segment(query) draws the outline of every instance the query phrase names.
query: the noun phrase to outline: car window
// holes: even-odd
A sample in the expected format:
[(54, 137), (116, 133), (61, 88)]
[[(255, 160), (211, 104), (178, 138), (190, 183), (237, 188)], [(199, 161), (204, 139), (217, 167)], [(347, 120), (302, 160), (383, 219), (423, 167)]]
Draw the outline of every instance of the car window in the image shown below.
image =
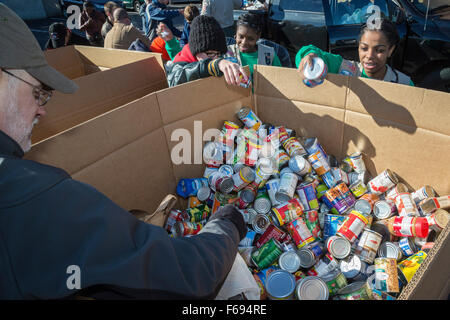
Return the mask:
[(368, 18), (377, 14), (374, 10), (367, 10), (373, 5), (378, 6), (380, 15), (381, 17), (385, 16), (389, 16), (388, 11), (386, 0), (328, 0), (334, 25), (357, 24), (361, 24), (366, 22)]
[(281, 10), (291, 10), (302, 11), (319, 12), (323, 12), (322, 1), (324, 0), (280, 0), (279, 6)]

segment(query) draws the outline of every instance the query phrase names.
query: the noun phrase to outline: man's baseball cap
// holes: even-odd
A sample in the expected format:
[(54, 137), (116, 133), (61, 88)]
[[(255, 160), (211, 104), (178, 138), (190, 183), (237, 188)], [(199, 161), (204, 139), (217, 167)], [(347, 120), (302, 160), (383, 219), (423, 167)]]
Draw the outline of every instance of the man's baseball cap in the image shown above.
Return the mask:
[(54, 22), (56, 23), (52, 23), (49, 27), (49, 32), (50, 38), (52, 42), (53, 48), (57, 48), (61, 47), (65, 45), (65, 40), (68, 28), (66, 27), (64, 23), (58, 22)]
[(39, 44), (29, 28), (21, 18), (5, 5), (0, 2), (0, 67), (6, 69), (22, 69), (26, 71), (40, 82), (53, 89), (65, 93), (73, 93), (78, 89), (78, 85), (74, 82), (66, 77), (48, 64)]

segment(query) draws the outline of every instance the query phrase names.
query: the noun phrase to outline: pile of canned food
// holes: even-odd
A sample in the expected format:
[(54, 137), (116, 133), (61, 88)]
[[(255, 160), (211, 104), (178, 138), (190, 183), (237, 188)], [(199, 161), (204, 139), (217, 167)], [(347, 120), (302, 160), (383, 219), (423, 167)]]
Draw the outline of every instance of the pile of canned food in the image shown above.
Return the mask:
[(203, 178), (181, 179), (177, 187), (177, 194), (189, 200), (187, 210), (172, 210), (166, 223), (166, 230), (176, 237), (195, 235), (209, 219), (222, 205), (233, 204), (241, 211), (248, 226), (248, 233), (239, 245), (239, 252), (246, 262), (261, 290), (261, 299), (342, 300), (364, 299), (395, 300), (425, 259), (435, 240), (449, 220), (450, 196), (438, 196), (430, 185), (412, 191), (388, 168), (375, 177), (370, 176), (360, 152), (353, 153), (340, 161), (326, 153), (316, 137), (297, 137), (294, 130), (261, 122), (251, 108), (243, 107), (236, 115), (244, 124), (243, 128), (231, 121), (225, 121), (221, 138), (204, 145), (203, 156), (206, 166)]

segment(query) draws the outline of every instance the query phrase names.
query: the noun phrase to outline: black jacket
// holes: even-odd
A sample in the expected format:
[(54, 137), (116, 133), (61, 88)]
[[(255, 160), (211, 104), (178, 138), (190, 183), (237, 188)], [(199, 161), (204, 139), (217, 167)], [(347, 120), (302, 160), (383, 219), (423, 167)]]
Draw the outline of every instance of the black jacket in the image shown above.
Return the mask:
[[(19, 145), (0, 130), (0, 299), (57, 299), (79, 294), (96, 298), (208, 299), (216, 296), (234, 261), (239, 241), (245, 234), (245, 224), (240, 212), (229, 207), (215, 214), (198, 235), (188, 238), (171, 238), (163, 228), (144, 223), (117, 205), (91, 186), (74, 180), (63, 170), (21, 158), (23, 153)], [(81, 291), (71, 288), (67, 285), (74, 273), (69, 268), (74, 265), (80, 269)]]
[(188, 63), (189, 62), (178, 62), (173, 64), (170, 68), (168, 72), (167, 78), (169, 86), (171, 87), (191, 81), (212, 76), (219, 77), (223, 75), (218, 66), (219, 62), (223, 59), (218, 59), (212, 60), (208, 58), (204, 60)]

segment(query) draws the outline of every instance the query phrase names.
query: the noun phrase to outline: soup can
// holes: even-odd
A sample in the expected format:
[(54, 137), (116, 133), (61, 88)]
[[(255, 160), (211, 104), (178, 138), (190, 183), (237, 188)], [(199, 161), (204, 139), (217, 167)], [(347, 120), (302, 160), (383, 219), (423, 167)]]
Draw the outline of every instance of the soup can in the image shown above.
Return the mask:
[(295, 155), (290, 159), (288, 164), (290, 169), (297, 174), (301, 176), (303, 176), (307, 174), (312, 172), (312, 168), (311, 165), (303, 156), (299, 155)]
[(395, 199), (395, 205), (396, 205), (399, 216), (413, 216), (417, 217), (419, 216), (419, 212), (417, 207), (410, 193), (404, 192), (406, 193), (401, 193), (396, 196)]
[(408, 187), (404, 184), (399, 182), (392, 188), (386, 192), (386, 194), (385, 198), (391, 199), (391, 200), (395, 201), (395, 199), (400, 193), (404, 193), (408, 192)]
[(355, 253), (362, 261), (372, 264), (377, 254), (380, 245), (382, 240), (382, 235), (376, 232), (366, 228), (363, 232), (357, 246)]
[(244, 106), (236, 114), (239, 119), (244, 123), (245, 127), (250, 128), (256, 130), (261, 126), (262, 122), (250, 108)]
[(278, 260), (278, 264), (282, 270), (284, 270), (290, 273), (295, 273), (300, 267), (300, 258), (296, 251), (286, 251), (281, 254)]
[(352, 243), (353, 243), (369, 222), (366, 216), (363, 215), (356, 210), (352, 210), (347, 218), (337, 230), (336, 234), (344, 237)]
[(336, 234), (337, 230), (340, 224), (342, 224), (346, 218), (346, 216), (340, 215), (324, 214), (324, 220), (323, 237), (325, 240), (331, 236), (337, 235)]
[(279, 268), (274, 266), (270, 266), (270, 267), (264, 269), (255, 274), (253, 274), (253, 276), (257, 284), (260, 289), (260, 299), (265, 301), (268, 297), (266, 289), (266, 285), (267, 277), (273, 272), (279, 270)]
[(357, 181), (350, 185), (349, 188), (353, 194), (356, 198), (360, 198), (363, 195), (368, 192), (367, 186), (361, 180), (357, 180)]
[(365, 280), (360, 282), (354, 282), (339, 290), (337, 293), (339, 300), (371, 300), (373, 299), (372, 295), (372, 291)]
[(255, 209), (257, 213), (262, 214), (268, 214), (270, 211), (272, 206), (268, 193), (267, 193), (265, 188), (258, 190), (256, 197), (253, 204), (253, 208)]
[(374, 260), (375, 272), (375, 288), (381, 291), (385, 292), (398, 293), (399, 291), (399, 284), (397, 266), (397, 260), (393, 258), (377, 258)]
[(339, 290), (347, 286), (348, 282), (346, 278), (343, 273), (336, 269), (336, 271), (330, 273), (322, 277), (322, 278), (327, 285), (329, 290), (330, 296), (332, 296), (336, 295)]
[(367, 200), (363, 199), (359, 199), (355, 202), (354, 209), (357, 211), (365, 215), (370, 215), (372, 211), (372, 207), (370, 203)]
[(296, 155), (298, 155), (302, 156), (307, 154), (306, 150), (304, 149), (299, 140), (295, 137), (291, 137), (287, 139), (286, 139), (283, 144), (283, 148), (286, 150), (290, 157), (292, 157)]
[(349, 156), (351, 160), (352, 166), (354, 171), (358, 173), (362, 173), (362, 172), (366, 171), (366, 167), (364, 162), (362, 153), (360, 152), (355, 152)]
[(410, 282), (416, 272), (424, 261), (428, 254), (423, 251), (418, 251), (418, 252), (412, 255), (398, 264), (399, 275), (401, 280), (405, 282)]
[(303, 184), (304, 183), (297, 185), (296, 192), (299, 197), (300, 201), (302, 204), (305, 211), (307, 211), (319, 208), (319, 205), (316, 194), (316, 190), (313, 183), (309, 183)]
[(377, 176), (368, 182), (369, 191), (374, 194), (379, 195), (384, 193), (393, 187), (398, 183), (398, 178), (396, 174), (389, 169), (387, 169), (381, 173)]
[(332, 236), (328, 238), (326, 242), (326, 246), (328, 251), (334, 258), (339, 259), (343, 259), (347, 257), (350, 253), (351, 251), (351, 243), (345, 238), (337, 236)]
[(294, 297), (294, 293), (296, 285), (295, 277), (289, 272), (285, 270), (275, 270), (269, 274), (266, 280), (266, 284), (265, 285), (268, 297), (272, 300), (292, 300)]
[(298, 199), (294, 198), (283, 204), (279, 206), (272, 209), (273, 214), (274, 218), (274, 222), (280, 226), (282, 226), (300, 217), (303, 213), (303, 208), (301, 204)]
[(304, 212), (304, 216), (305, 222), (308, 228), (311, 232), (314, 238), (318, 239), (322, 238), (322, 231), (320, 227), (319, 218), (319, 214), (317, 210), (310, 210)]
[(291, 236), (294, 242), (299, 249), (310, 243), (314, 242), (315, 240), (310, 231), (307, 227), (305, 222), (303, 218), (301, 216), (296, 219), (286, 224), (286, 228), (289, 233)]
[(379, 200), (380, 200), (379, 196), (375, 194), (371, 193), (367, 193), (360, 197), (360, 199), (366, 200), (371, 206), (371, 210), (373, 210), (374, 204)]
[(239, 192), (238, 194), (239, 198), (237, 204), (237, 205), (240, 209), (244, 209), (248, 207), (250, 204), (254, 202), (255, 198), (255, 194), (252, 190), (248, 189), (244, 189), (240, 191)]
[(295, 173), (291, 172), (285, 172), (285, 173), (281, 175), (280, 181), (280, 185), (277, 192), (275, 196), (276, 200), (281, 203), (285, 202), (293, 198), (296, 188), (298, 181), (298, 177)]
[(420, 201), (421, 201), (431, 197), (435, 197), (436, 195), (436, 193), (434, 189), (430, 186), (426, 185), (417, 190), (413, 193), (412, 194), (413, 199), (417, 205)]
[(262, 246), (268, 241), (273, 238), (277, 240), (281, 245), (289, 240), (289, 238), (288, 234), (272, 224), (270, 224), (266, 229), (262, 235), (256, 240), (255, 245), (258, 249)]
[(276, 192), (278, 191), (280, 182), (280, 179), (272, 179), (267, 181), (265, 186), (270, 200), (271, 202), (272, 207), (276, 207), (280, 205), (281, 203), (276, 200)]
[(399, 261), (401, 260), (403, 256), (402, 251), (399, 246), (398, 243), (387, 241), (381, 243), (378, 250), (378, 256), (382, 258), (392, 258), (397, 260), (395, 261)]
[(374, 205), (374, 207), (373, 212), (375, 217), (380, 220), (386, 219), (391, 217), (395, 211), (393, 209), (392, 211), (392, 206), (388, 201), (382, 200), (378, 200)]
[(295, 295), (298, 300), (329, 300), (329, 290), (327, 285), (320, 277), (314, 276), (306, 276), (306, 277), (298, 281), (296, 287), (295, 291)]
[(203, 227), (201, 223), (185, 221), (177, 221), (174, 226), (174, 228), (173, 233), (175, 237), (182, 237), (190, 235), (194, 235), (198, 233), (202, 228)]
[(224, 163), (224, 150), (223, 143), (215, 141), (213, 142), (207, 142), (204, 147), (203, 152), (203, 158), (206, 165), (209, 166), (218, 167)]
[(279, 257), (283, 251), (278, 241), (272, 238), (267, 242), (260, 248), (256, 249), (251, 255), (253, 263), (261, 270), (266, 268), (273, 264)]
[(272, 158), (275, 164), (279, 166), (277, 167), (280, 169), (287, 165), (288, 165), (290, 158), (284, 149), (279, 148), (281, 149), (276, 150)]
[(270, 224), (270, 220), (267, 215), (263, 214), (258, 214), (253, 218), (252, 222), (252, 226), (253, 230), (259, 234), (263, 234)]
[(233, 174), (232, 179), (234, 183), (234, 191), (239, 191), (249, 184), (255, 180), (255, 172), (252, 168), (245, 166), (237, 173)]
[(324, 60), (318, 57), (314, 57), (313, 60), (313, 66), (306, 64), (303, 71), (305, 79), (303, 81), (304, 84), (309, 87), (314, 87), (323, 83), (326, 77), (328, 69), (326, 64), (325, 64)]
[(315, 265), (317, 260), (317, 258), (314, 253), (313, 251), (306, 247), (304, 247), (299, 250), (298, 250), (297, 254), (299, 258), (300, 262), (299, 266), (304, 269), (308, 269)]

